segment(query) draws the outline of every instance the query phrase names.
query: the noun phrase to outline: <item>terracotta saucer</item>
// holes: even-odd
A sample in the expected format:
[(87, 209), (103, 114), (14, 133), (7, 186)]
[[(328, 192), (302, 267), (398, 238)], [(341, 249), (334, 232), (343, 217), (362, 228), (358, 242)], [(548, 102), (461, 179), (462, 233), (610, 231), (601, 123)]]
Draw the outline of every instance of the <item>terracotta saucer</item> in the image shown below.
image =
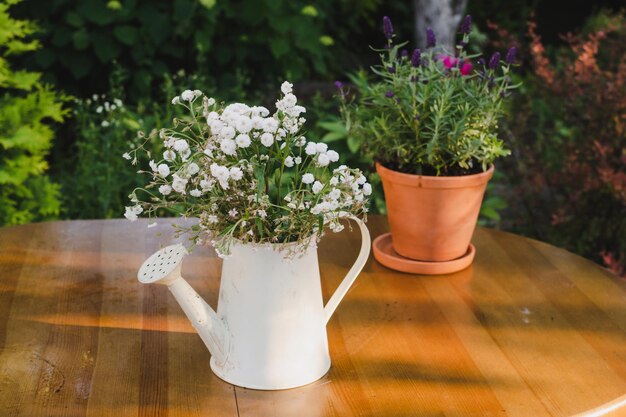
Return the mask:
[(440, 262), (419, 261), (404, 257), (398, 254), (394, 249), (392, 245), (391, 233), (387, 233), (377, 237), (373, 242), (373, 251), (375, 259), (383, 265), (391, 269), (398, 271), (416, 274), (433, 275), (449, 274), (467, 268), (472, 262), (475, 255), (475, 248), (471, 243), (465, 255), (459, 258), (448, 261)]

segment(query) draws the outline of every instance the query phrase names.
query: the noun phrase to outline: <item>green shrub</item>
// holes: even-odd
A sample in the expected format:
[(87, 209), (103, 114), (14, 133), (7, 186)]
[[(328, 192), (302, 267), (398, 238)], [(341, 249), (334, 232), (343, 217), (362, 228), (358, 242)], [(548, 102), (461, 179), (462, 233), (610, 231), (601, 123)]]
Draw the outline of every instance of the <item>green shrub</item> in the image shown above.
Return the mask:
[(51, 182), (45, 173), (48, 167), (46, 157), (52, 144), (54, 134), (49, 121), (62, 122), (66, 111), (62, 108), (64, 98), (40, 82), (40, 74), (36, 73), (11, 69), (9, 57), (35, 50), (39, 47), (39, 43), (28, 39), (37, 29), (30, 21), (16, 20), (9, 15), (9, 9), (19, 0), (8, 0), (0, 4), (0, 87), (2, 91), (0, 98), (0, 224), (17, 224), (52, 218), (58, 215), (60, 209), (58, 185)]
[(106, 92), (101, 79), (106, 80), (116, 65), (128, 69), (131, 76), (125, 86), (129, 92), (130, 102), (136, 103), (141, 96), (150, 96), (165, 74), (174, 74), (181, 68), (189, 72), (201, 73), (214, 84), (225, 88), (237, 82), (236, 77), (249, 78), (251, 90), (258, 90), (285, 77), (293, 79), (327, 76), (350, 56), (348, 48), (352, 40), (345, 27), (357, 28), (363, 25), (363, 16), (372, 10), (379, 0), (337, 2), (330, 0), (311, 2), (303, 0), (286, 1), (274, 0), (220, 1), (210, 0), (157, 0), (149, 1), (127, 0), (50, 0), (44, 8), (39, 1), (23, 4), (22, 14), (39, 21), (45, 32), (41, 41), (47, 47), (38, 52), (30, 64), (55, 76), (56, 84), (67, 90)]
[(554, 57), (549, 57), (535, 30), (535, 25), (531, 23), (529, 53), (532, 59), (534, 73), (528, 76), (526, 94), (517, 98), (514, 110), (516, 117), (511, 119), (509, 127), (514, 157), (506, 172), (513, 186), (510, 201), (516, 203), (513, 214), (516, 220), (512, 226), (515, 231), (530, 235), (568, 249), (606, 265), (618, 274), (626, 274), (626, 18), (622, 15), (610, 15), (602, 14), (591, 19), (585, 33), (565, 36), (568, 45), (554, 50)]

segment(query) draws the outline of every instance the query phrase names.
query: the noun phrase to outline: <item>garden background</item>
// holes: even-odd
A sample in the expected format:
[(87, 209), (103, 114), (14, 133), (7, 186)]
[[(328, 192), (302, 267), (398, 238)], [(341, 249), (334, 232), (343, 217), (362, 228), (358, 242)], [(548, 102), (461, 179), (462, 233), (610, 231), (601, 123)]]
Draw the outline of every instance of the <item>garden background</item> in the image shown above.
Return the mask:
[[(308, 137), (326, 142), (346, 158), (345, 162), (372, 172), (373, 161), (363, 158), (359, 143), (348, 139), (339, 118), (333, 81), (356, 82), (378, 58), (370, 48), (384, 45), (380, 21), (385, 14), (391, 17), (400, 39), (414, 40), (414, 12), (419, 12), (420, 2), (371, 0), (236, 0), (109, 0), (1, 0), (0, 11), (0, 226), (47, 220), (121, 217), (130, 191), (143, 180), (121, 155), (140, 139), (138, 131), (150, 132), (169, 122), (177, 110), (168, 102), (184, 89), (197, 89), (226, 101), (238, 100), (272, 106), (278, 85), (288, 78), (307, 109)], [(465, 12), (473, 15), (472, 41), (488, 54), (517, 46), (521, 63), (517, 77), (524, 85), (513, 98), (507, 121), (501, 127), (501, 134), (513, 156), (499, 160), (481, 211), (481, 223), (556, 244), (593, 260), (626, 277), (626, 20), (621, 1), (468, 0)], [(377, 185), (370, 211), (384, 214), (382, 192)]]

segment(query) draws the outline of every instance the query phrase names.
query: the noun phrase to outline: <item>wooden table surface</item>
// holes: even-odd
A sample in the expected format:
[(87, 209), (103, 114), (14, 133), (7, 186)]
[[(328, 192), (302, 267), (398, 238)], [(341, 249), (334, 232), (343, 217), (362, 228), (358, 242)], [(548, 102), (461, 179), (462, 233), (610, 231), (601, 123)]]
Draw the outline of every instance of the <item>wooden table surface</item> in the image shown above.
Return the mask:
[[(143, 259), (163, 244), (170, 243), (171, 228), (166, 221), (152, 229), (144, 221), (106, 220), (43, 223), (0, 229), (0, 416), (288, 416), (570, 416), (597, 408), (595, 415), (626, 416), (626, 282), (584, 259), (548, 245), (502, 232), (478, 228), (473, 240), (478, 252), (473, 267), (448, 276), (419, 276), (392, 272), (371, 259), (327, 326), (333, 365), (328, 375), (307, 387), (284, 391), (266, 392), (236, 388), (215, 377), (209, 369), (209, 353), (165, 287), (140, 285), (134, 276)], [(326, 235), (319, 249), (324, 294), (327, 298), (357, 256), (359, 241), (358, 230)], [(211, 305), (216, 304), (221, 262), (210, 248), (199, 248), (184, 262), (183, 275)], [(368, 225), (374, 238), (388, 229), (385, 218), (371, 216)]]

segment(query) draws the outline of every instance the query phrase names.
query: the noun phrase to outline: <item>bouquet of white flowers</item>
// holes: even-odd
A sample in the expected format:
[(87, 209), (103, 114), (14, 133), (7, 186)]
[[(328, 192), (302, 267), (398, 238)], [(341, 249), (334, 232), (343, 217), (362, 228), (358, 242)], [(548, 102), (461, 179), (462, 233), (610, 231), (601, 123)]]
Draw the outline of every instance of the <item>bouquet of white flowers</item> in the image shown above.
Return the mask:
[[(150, 170), (151, 180), (145, 187), (134, 189), (130, 196), (134, 205), (126, 208), (125, 217), (134, 221), (141, 212), (155, 218), (158, 209), (166, 209), (182, 216), (199, 218), (198, 224), (187, 228), (196, 244), (205, 241), (207, 236), (220, 255), (228, 254), (232, 242), (276, 244), (290, 248), (290, 254), (303, 251), (314, 236), (319, 238), (327, 225), (334, 233), (343, 230), (340, 218), (367, 213), (366, 200), (372, 189), (359, 169), (351, 169), (343, 165), (331, 171), (330, 164), (339, 161), (339, 155), (325, 144), (308, 141), (302, 133), (304, 107), (300, 106), (289, 82), (281, 85), (282, 96), (276, 103), (276, 111), (273, 115), (264, 107), (235, 103), (224, 107), (198, 90), (187, 90), (172, 100), (172, 104), (184, 106), (191, 115), (183, 119), (174, 119), (172, 128), (165, 128), (152, 134), (160, 136), (166, 149), (160, 161), (150, 160)], [(151, 153), (143, 145), (123, 155), (137, 164), (137, 151)]]

